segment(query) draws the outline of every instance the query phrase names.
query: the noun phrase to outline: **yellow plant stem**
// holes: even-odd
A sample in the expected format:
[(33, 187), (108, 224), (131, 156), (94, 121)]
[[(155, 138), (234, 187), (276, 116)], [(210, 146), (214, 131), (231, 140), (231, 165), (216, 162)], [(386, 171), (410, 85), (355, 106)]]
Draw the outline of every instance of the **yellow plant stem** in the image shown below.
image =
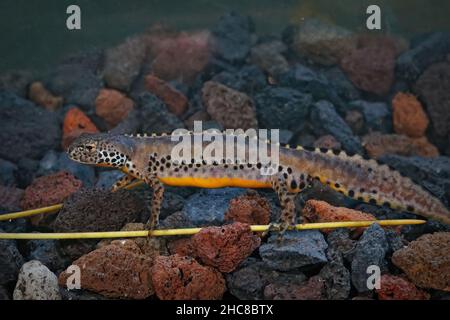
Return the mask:
[[(0, 239), (86, 239), (119, 238), (148, 237), (150, 231), (142, 230), (140, 231), (121, 231), (99, 232), (85, 232), (63, 233), (0, 233)], [(385, 220), (363, 221), (350, 221), (332, 222), (297, 224), (294, 229), (299, 230), (326, 229), (344, 228), (367, 227), (374, 223), (377, 223), (382, 226), (414, 225), (426, 223), (426, 220), (406, 219), (401, 219), (397, 220)], [(198, 233), (203, 228), (185, 228), (183, 229), (175, 229), (155, 230), (151, 232), (151, 236), (169, 236), (192, 235)], [(251, 225), (251, 230), (255, 232), (263, 232), (269, 230), (269, 225)]]

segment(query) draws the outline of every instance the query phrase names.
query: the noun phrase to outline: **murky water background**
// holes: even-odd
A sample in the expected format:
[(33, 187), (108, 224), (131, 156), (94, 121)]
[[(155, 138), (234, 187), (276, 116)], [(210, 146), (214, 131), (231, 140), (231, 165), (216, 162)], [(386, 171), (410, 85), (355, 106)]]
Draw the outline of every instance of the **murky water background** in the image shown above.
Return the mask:
[[(211, 27), (223, 13), (231, 10), (250, 15), (255, 22), (256, 30), (259, 34), (279, 33), (289, 23), (295, 23), (306, 17), (315, 16), (355, 30), (364, 28), (366, 16), (365, 11), (368, 5), (376, 3), (370, 0), (345, 0), (341, 1), (325, 0), (308, 1), (302, 0), (261, 0), (253, 1), (231, 0), (172, 0), (121, 1), (117, 0), (99, 0), (95, 1), (83, 0), (57, 0), (39, 1), (17, 0), (1, 0), (0, 5), (0, 31), (1, 35), (0, 48), (1, 52), (0, 71), (16, 69), (29, 69), (42, 70), (54, 64), (63, 57), (70, 53), (81, 51), (94, 47), (105, 47), (122, 41), (126, 36), (140, 32), (155, 23), (161, 22), (179, 29), (201, 29)], [(446, 0), (391, 0), (375, 1), (382, 9), (382, 15), (385, 31), (404, 35), (409, 37), (429, 31), (444, 30), (450, 31), (450, 2)], [(65, 28), (66, 9), (69, 4), (78, 4), (82, 11), (82, 31), (70, 31)]]

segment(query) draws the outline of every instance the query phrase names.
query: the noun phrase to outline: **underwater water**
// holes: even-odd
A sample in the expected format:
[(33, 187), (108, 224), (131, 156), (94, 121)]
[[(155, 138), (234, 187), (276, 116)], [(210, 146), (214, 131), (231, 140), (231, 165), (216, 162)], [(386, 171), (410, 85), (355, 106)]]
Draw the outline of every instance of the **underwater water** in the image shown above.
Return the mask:
[[(253, 17), (257, 34), (279, 33), (289, 23), (297, 23), (306, 17), (318, 17), (353, 30), (364, 29), (366, 16), (365, 9), (374, 1), (366, 0), (345, 0), (341, 1), (325, 0), (264, 0), (252, 1), (230, 0), (162, 0), (140, 1), (102, 0), (97, 1), (81, 0), (77, 1), (63, 0), (37, 1), (17, 0), (2, 0), (0, 4), (0, 31), (1, 37), (0, 48), (2, 55), (0, 62), (0, 71), (16, 69), (28, 69), (43, 70), (68, 54), (94, 47), (100, 48), (118, 43), (125, 37), (139, 32), (156, 23), (162, 23), (180, 30), (202, 29), (211, 27), (220, 16), (231, 10)], [(382, 7), (383, 31), (409, 36), (437, 30), (450, 31), (450, 20), (448, 16), (450, 9), (450, 2), (445, 0), (382, 0), (375, 3)], [(68, 31), (65, 26), (66, 16), (65, 11), (70, 4), (78, 4), (82, 12), (82, 31)]]

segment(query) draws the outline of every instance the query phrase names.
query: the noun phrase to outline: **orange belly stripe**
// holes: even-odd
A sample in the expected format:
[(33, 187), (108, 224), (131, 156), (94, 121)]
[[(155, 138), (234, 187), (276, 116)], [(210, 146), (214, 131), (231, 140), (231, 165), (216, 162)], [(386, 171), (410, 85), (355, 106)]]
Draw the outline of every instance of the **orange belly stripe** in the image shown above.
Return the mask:
[(245, 188), (271, 188), (271, 183), (266, 181), (261, 181), (238, 178), (222, 177), (207, 178), (191, 177), (165, 177), (160, 179), (161, 182), (167, 185), (174, 186), (182, 186), (186, 187), (188, 186), (192, 187), (209, 188), (238, 187)]

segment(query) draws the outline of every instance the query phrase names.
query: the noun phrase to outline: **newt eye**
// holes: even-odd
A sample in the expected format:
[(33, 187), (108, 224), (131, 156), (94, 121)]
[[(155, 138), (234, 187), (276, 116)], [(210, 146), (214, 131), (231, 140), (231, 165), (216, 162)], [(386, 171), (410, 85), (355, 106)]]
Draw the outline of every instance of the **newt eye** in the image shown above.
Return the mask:
[(90, 152), (95, 151), (96, 148), (94, 144), (88, 144), (90, 145), (86, 145), (86, 149)]

